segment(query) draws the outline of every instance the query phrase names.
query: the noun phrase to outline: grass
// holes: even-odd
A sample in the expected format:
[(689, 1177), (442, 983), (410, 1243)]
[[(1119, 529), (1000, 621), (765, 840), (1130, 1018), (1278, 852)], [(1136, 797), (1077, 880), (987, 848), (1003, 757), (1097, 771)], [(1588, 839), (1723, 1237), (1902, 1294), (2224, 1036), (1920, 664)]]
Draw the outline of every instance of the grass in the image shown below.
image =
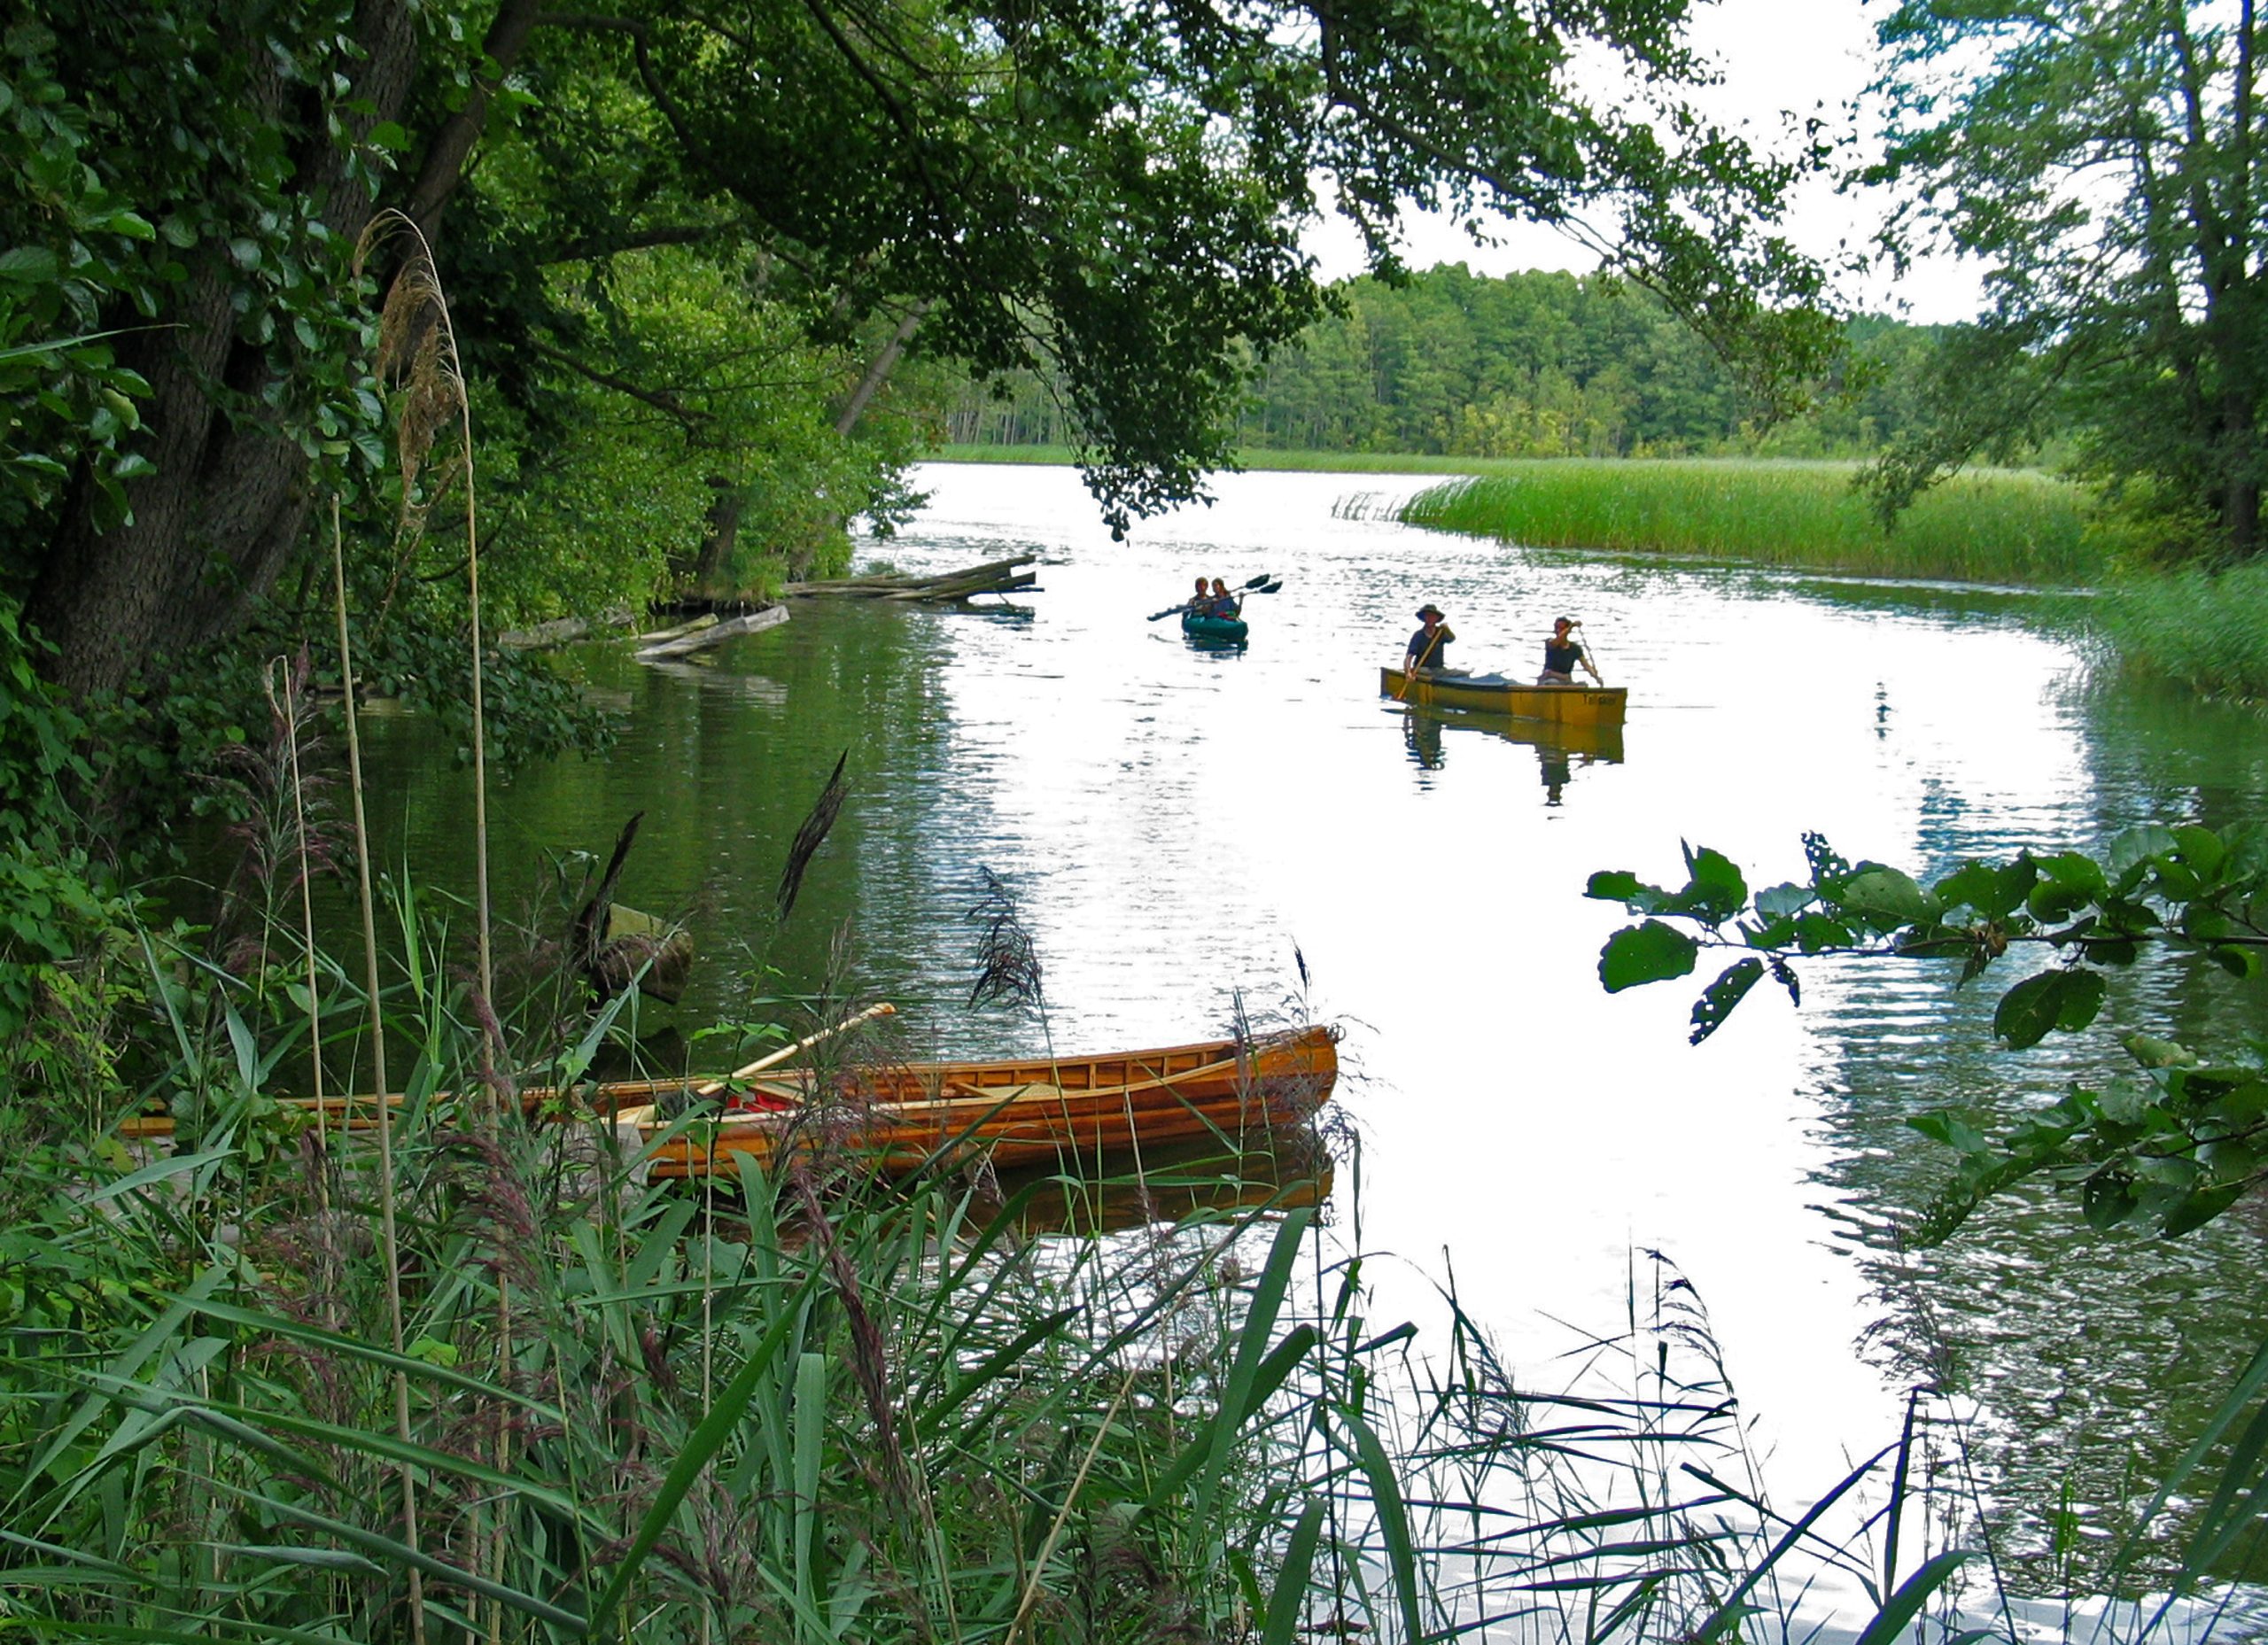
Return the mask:
[(1407, 523), (1498, 538), (1525, 546), (1671, 555), (1870, 575), (2025, 585), (2078, 586), (2093, 583), (2103, 572), (2101, 555), (2087, 541), (2085, 493), (2062, 482), (2027, 471), (1987, 471), (1961, 476), (1933, 490), (1887, 531), (1851, 486), (1855, 464), (1720, 460), (1629, 462), (1556, 460), (1506, 465), (1486, 476), (1429, 490), (1410, 501), (1400, 516)]
[(2268, 564), (2255, 561), (2216, 572), (2193, 569), (2124, 578), (2109, 585), (2085, 614), (2090, 627), (2123, 672), (2166, 680), (2203, 694), (2250, 702), (2268, 701)]
[[(1852, 462), (1744, 459), (1500, 460), (1394, 454), (1247, 451), (1239, 459), (1250, 470), (1455, 475), (1464, 477), (1416, 496), (1400, 516), (1408, 524), (1499, 538), (1526, 546), (1674, 555), (1879, 576), (2056, 586), (2091, 586), (2105, 570), (2102, 554), (2088, 539), (2088, 500), (2078, 488), (2031, 470), (1981, 470), (1957, 477), (1928, 493), (1888, 531), (1850, 485), (1860, 465)], [(1075, 460), (1067, 446), (953, 446), (936, 454), (942, 462), (1061, 465)]]

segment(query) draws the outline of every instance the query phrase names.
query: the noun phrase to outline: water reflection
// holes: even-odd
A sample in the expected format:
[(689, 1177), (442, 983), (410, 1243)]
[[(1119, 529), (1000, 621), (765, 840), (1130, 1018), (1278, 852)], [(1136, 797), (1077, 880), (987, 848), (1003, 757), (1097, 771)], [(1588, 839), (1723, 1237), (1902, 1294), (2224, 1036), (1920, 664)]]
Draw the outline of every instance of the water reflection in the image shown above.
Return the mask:
[(1212, 1138), (1147, 1150), (1130, 1169), (1070, 1174), (1045, 1167), (1000, 1174), (987, 1184), (989, 1202), (1015, 1208), (1017, 1225), (1028, 1234), (1093, 1234), (1123, 1231), (1153, 1223), (1221, 1217), (1262, 1206), (1283, 1209), (1326, 1205), (1333, 1185), (1335, 1167), (1327, 1141), (1310, 1125), (1276, 1132), (1268, 1148), (1226, 1152)]
[(1401, 708), (1405, 749), (1412, 762), (1424, 772), (1441, 771), (1447, 760), (1446, 732), (1461, 732), (1534, 747), (1546, 806), (1557, 807), (1563, 803), (1564, 791), (1578, 773), (1596, 764), (1620, 764), (1623, 760), (1623, 726), (1573, 726), (1506, 716)]

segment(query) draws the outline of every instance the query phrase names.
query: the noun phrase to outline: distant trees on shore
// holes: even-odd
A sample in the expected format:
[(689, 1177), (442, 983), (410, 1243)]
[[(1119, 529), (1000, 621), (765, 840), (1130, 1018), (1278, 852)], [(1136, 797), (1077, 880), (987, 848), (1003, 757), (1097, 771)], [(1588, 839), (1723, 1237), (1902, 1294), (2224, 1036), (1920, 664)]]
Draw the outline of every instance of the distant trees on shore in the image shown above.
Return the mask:
[[(1481, 457), (1631, 457), (1759, 452), (1786, 455), (1871, 455), (1914, 423), (1915, 369), (1945, 330), (1863, 316), (1847, 324), (1848, 356), (1821, 404), (1803, 415), (1768, 426), (1736, 376), (1698, 334), (1643, 288), (1604, 277), (1539, 271), (1491, 278), (1452, 264), (1414, 275), (1400, 287), (1364, 275), (1338, 288), (1343, 305), (1265, 363), (1238, 430), (1247, 449), (1410, 453)], [(949, 415), (948, 439), (965, 446), (1069, 444), (1070, 428), (1047, 381), (1023, 375), (997, 396), (972, 383), (960, 393)]]

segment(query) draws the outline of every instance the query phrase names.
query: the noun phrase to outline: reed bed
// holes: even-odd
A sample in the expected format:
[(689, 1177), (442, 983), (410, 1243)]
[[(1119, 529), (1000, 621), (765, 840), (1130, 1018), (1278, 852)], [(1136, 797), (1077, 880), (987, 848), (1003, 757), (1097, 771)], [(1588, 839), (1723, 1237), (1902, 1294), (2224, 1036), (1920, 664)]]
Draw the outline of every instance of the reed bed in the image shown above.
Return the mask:
[(2170, 681), (2206, 695), (2256, 702), (2268, 701), (2268, 563), (2251, 562), (2217, 571), (2194, 569), (2138, 575), (2112, 582), (2084, 614), (2088, 625), (2124, 673)]
[(1556, 460), (1503, 465), (1497, 472), (1429, 490), (1408, 503), (1399, 516), (1406, 523), (1497, 538), (1524, 546), (1667, 555), (1882, 576), (2044, 586), (2078, 586), (2093, 581), (2103, 570), (2100, 554), (2086, 539), (2086, 501), (2079, 490), (2036, 472), (1998, 470), (1961, 476), (1931, 491), (1887, 530), (1852, 485), (1857, 468), (1847, 463), (1721, 460), (1620, 462)]

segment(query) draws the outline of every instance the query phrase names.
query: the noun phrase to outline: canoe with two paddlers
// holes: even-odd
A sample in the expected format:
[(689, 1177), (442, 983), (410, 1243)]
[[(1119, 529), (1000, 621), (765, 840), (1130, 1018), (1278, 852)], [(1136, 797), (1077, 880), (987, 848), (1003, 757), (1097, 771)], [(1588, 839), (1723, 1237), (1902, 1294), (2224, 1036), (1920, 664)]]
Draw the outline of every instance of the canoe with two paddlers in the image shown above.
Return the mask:
[(1386, 667), (1380, 670), (1380, 694), (1419, 707), (1465, 710), (1581, 726), (1620, 726), (1624, 720), (1627, 687), (1565, 684), (1538, 685), (1516, 681), (1496, 674), (1468, 674), (1419, 669), (1413, 677), (1401, 669)]

